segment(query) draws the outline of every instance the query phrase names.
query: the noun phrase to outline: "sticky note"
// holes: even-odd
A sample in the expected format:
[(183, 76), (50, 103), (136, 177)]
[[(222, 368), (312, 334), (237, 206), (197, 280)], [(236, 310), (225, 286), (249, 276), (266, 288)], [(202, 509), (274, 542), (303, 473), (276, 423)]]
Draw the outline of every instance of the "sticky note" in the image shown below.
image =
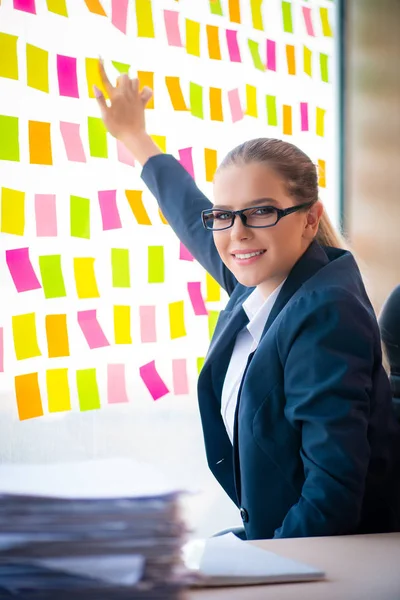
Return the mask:
[(165, 275), (164, 272), (164, 246), (148, 246), (148, 283), (163, 283)]
[(41, 286), (38, 280), (31, 263), (29, 255), (29, 248), (22, 248), (6, 250), (6, 262), (15, 286), (18, 292), (22, 292), (29, 291), (41, 288)]
[(0, 115), (0, 160), (7, 160), (19, 162), (20, 161), (19, 140), (19, 128), (18, 117)]
[(308, 103), (306, 102), (301, 102), (300, 105), (301, 126), (301, 131), (308, 131), (309, 129), (308, 108)]
[(309, 7), (303, 6), (302, 9), (304, 21), (306, 29), (308, 35), (314, 37), (315, 35), (312, 19), (311, 8)]
[(166, 76), (165, 79), (166, 84), (173, 108), (176, 111), (186, 111), (188, 110), (182, 91), (179, 77), (170, 76)]
[(62, 271), (61, 260), (61, 255), (44, 255), (39, 257), (39, 265), (44, 293), (46, 299), (64, 297), (66, 296), (66, 290)]
[(33, 88), (49, 94), (49, 66), (48, 61), (49, 57), (49, 53), (45, 50), (30, 44), (26, 44), (26, 58), (27, 80), (27, 85)]
[(29, 146), (30, 164), (53, 165), (51, 139), (50, 132), (51, 124), (47, 122), (29, 121), (28, 123), (29, 139)]
[(277, 126), (278, 124), (277, 110), (276, 103), (276, 96), (268, 95), (266, 95), (266, 104), (267, 118), (267, 122), (269, 126)]
[(85, 411), (98, 409), (101, 408), (99, 391), (97, 381), (96, 369), (95, 368), (76, 370), (76, 378), (78, 397), (80, 409), (81, 411)]
[(200, 23), (196, 21), (190, 19), (186, 19), (186, 50), (189, 55), (200, 57)]
[(208, 323), (209, 339), (211, 340), (212, 337), (217, 323), (220, 311), (216, 310), (210, 310), (208, 316)]
[(107, 367), (107, 400), (109, 404), (124, 403), (129, 401), (126, 389), (125, 366), (124, 364), (109, 364)]
[(90, 156), (98, 158), (108, 158), (107, 137), (107, 132), (104, 124), (101, 118), (93, 117), (88, 116), (88, 130), (89, 146)]
[(292, 135), (293, 131), (292, 130), (292, 107), (288, 105), (283, 105), (283, 134), (286, 135)]
[(94, 265), (95, 259), (87, 257), (76, 257), (74, 260), (74, 274), (77, 294), (79, 299), (90, 298), (96, 298), (100, 297), (95, 276)]
[(186, 336), (186, 333), (184, 317), (184, 301), (178, 301), (169, 304), (170, 337), (173, 339)]
[(36, 14), (35, 0), (14, 0), (13, 5), (14, 3), (14, 9), (26, 12), (33, 14)]
[(111, 248), (111, 257), (112, 279), (112, 283), (113, 287), (118, 288), (130, 288), (130, 272), (129, 249), (117, 248)]
[(190, 262), (194, 261), (194, 257), (182, 242), (180, 242), (179, 245), (179, 259), (181, 260), (190, 261)]
[(236, 23), (240, 24), (241, 22), (240, 1), (241, 0), (229, 0), (229, 17), (230, 21)]
[(152, 4), (151, 0), (135, 0), (136, 8), (137, 30), (137, 36), (147, 38), (154, 38), (155, 36), (153, 19), (152, 8)]
[(323, 53), (320, 53), (320, 69), (321, 79), (322, 81), (327, 83), (329, 82), (328, 65), (328, 55)]
[(48, 351), (48, 357), (50, 358), (70, 356), (69, 342), (67, 326), (67, 318), (66, 314), (50, 314), (46, 316), (45, 322)]
[(48, 409), (50, 413), (62, 412), (71, 410), (70, 392), (68, 374), (68, 368), (58, 368), (56, 369), (50, 369), (46, 371), (46, 383), (48, 403)]
[(295, 47), (296, 46), (287, 44), (286, 47), (286, 54), (287, 64), (288, 74), (291, 75), (296, 75), (296, 62), (295, 51)]
[(133, 156), (128, 150), (125, 146), (120, 140), (116, 140), (117, 150), (117, 157), (120, 162), (126, 164), (130, 166), (135, 166), (135, 161)]
[(41, 237), (53, 237), (57, 236), (57, 224), (56, 201), (56, 196), (52, 194), (35, 194), (34, 202), (35, 206), (36, 236)]
[(212, 182), (217, 168), (217, 160), (218, 162), (217, 154), (217, 150), (213, 149), (206, 148), (204, 149), (205, 169), (205, 177), (207, 182)]
[(154, 72), (146, 71), (138, 71), (137, 76), (138, 76), (140, 89), (141, 91), (145, 87), (149, 88), (153, 91), (153, 95), (149, 102), (147, 103), (146, 108), (149, 109), (154, 109)]
[(109, 346), (109, 343), (97, 319), (96, 309), (91, 310), (78, 311), (78, 322), (84, 336), (90, 349), (92, 349)]
[(230, 108), (231, 114), (232, 122), (236, 122), (243, 119), (244, 113), (241, 104), (240, 97), (238, 88), (228, 91), (228, 100)]
[(219, 38), (219, 27), (212, 25), (206, 25), (206, 30), (208, 50), (209, 58), (215, 60), (221, 60), (222, 56), (221, 55), (220, 43)]
[(324, 125), (326, 111), (323, 109), (317, 106), (316, 111), (316, 134), (319, 136), (323, 137), (324, 135), (324, 129), (325, 123)]
[(41, 352), (38, 345), (36, 327), (35, 313), (29, 313), (13, 316), (12, 317), (12, 328), (15, 352), (17, 360), (22, 360), (39, 356), (41, 356)]
[(326, 7), (320, 7), (320, 16), (322, 28), (323, 35), (327, 37), (333, 37), (333, 35), (331, 27), (329, 20), (329, 15), (328, 8)]
[(167, 37), (168, 45), (178, 47), (183, 47), (179, 26), (179, 12), (170, 10), (164, 10), (164, 20), (166, 32)]
[(126, 34), (127, 30), (127, 20), (128, 12), (129, 0), (112, 0), (111, 11), (111, 21), (113, 25), (123, 33)]
[(0, 32), (0, 77), (8, 78), (14, 80), (18, 80), (19, 76), (18, 64), (17, 45), (18, 37), (6, 33)]
[(256, 118), (258, 117), (257, 102), (257, 91), (256, 87), (246, 83), (246, 115), (251, 116)]
[(172, 362), (173, 384), (173, 390), (175, 395), (185, 395), (189, 393), (189, 389), (187, 372), (187, 368), (186, 359), (173, 359)]
[(102, 5), (101, 6), (100, 0), (84, 0), (85, 3), (87, 7), (91, 13), (100, 15), (101, 16), (107, 16)]
[(65, 122), (60, 122), (60, 129), (62, 137), (67, 158), (69, 161), (78, 162), (87, 162), (83, 145), (80, 134), (80, 124)]
[(248, 40), (248, 45), (253, 62), (255, 68), (261, 70), (261, 71), (265, 71), (265, 66), (262, 61), (260, 55), (259, 47), (259, 43), (253, 40), (249, 39)]
[(85, 58), (85, 65), (87, 85), (88, 95), (91, 98), (95, 98), (93, 87), (94, 85), (101, 90), (105, 98), (108, 99), (109, 97), (107, 92), (103, 85), (100, 75), (99, 68), (99, 58)]
[(262, 14), (262, 4), (263, 0), (250, 0), (250, 4), (252, 17), (252, 22), (254, 29), (261, 30), (259, 31), (264, 31), (263, 21)]
[(158, 211), (158, 212), (161, 220), (163, 224), (168, 225), (168, 221), (165, 218), (163, 214), (159, 208)]
[(219, 302), (221, 299), (221, 288), (217, 281), (206, 271), (206, 302)]
[(113, 309), (114, 317), (114, 336), (115, 344), (132, 344), (131, 327), (131, 307), (128, 305), (115, 305)]
[(46, 0), (47, 4), (48, 11), (56, 14), (61, 16), (68, 17), (68, 13), (66, 4), (66, 0)]
[(276, 42), (270, 39), (266, 39), (266, 49), (267, 65), (267, 69), (270, 71), (275, 71), (277, 70), (276, 65)]
[(282, 1), (282, 12), (283, 28), (284, 32), (290, 33), (294, 33), (293, 32), (292, 7), (291, 2), (286, 1)]
[(233, 62), (241, 62), (241, 57), (237, 37), (238, 32), (235, 30), (231, 30), (227, 29), (226, 32), (226, 37), (229, 55), (230, 61)]
[(56, 60), (57, 64), (57, 71), (59, 92), (60, 96), (79, 98), (78, 82), (77, 77), (77, 59), (73, 57), (57, 54)]
[(223, 12), (221, 2), (221, 0), (209, 0), (211, 14), (217, 15), (219, 16), (223, 16)]
[(192, 305), (195, 315), (199, 316), (204, 315), (209, 315), (203, 299), (201, 291), (201, 282), (188, 282), (187, 285), (188, 292)]
[(161, 150), (162, 150), (165, 154), (167, 150), (166, 147), (166, 136), (160, 135), (154, 135), (154, 134), (150, 136), (151, 138)]
[(142, 379), (153, 399), (153, 400), (157, 400), (162, 397), (169, 393), (169, 390), (164, 382), (161, 378), (156, 369), (155, 360), (140, 367), (139, 371)]
[(322, 188), (326, 188), (326, 161), (321, 159), (318, 159), (318, 186)]
[(196, 361), (197, 365), (197, 371), (199, 375), (203, 367), (205, 361), (205, 357), (198, 357)]
[(115, 67), (120, 74), (129, 74), (130, 66), (129, 64), (116, 61), (112, 61), (113, 66)]
[(139, 306), (140, 326), (140, 334), (142, 343), (154, 343), (157, 341), (156, 330), (156, 306)]
[(70, 236), (85, 239), (90, 239), (90, 199), (71, 195), (70, 198)]
[(312, 51), (304, 45), (303, 50), (303, 64), (304, 72), (311, 77), (312, 75)]
[(190, 82), (190, 101), (191, 113), (192, 115), (201, 119), (204, 119), (203, 106), (203, 88), (202, 86), (192, 82)]
[(98, 191), (98, 197), (100, 208), (103, 229), (104, 231), (122, 228), (122, 225), (117, 205), (116, 198), (116, 190), (108, 190), (104, 191)]
[(0, 327), (0, 372), (4, 372), (4, 331), (2, 327)]
[(193, 162), (192, 155), (192, 149), (190, 146), (189, 148), (179, 149), (179, 161), (180, 163), (187, 171), (193, 178), (195, 178)]
[(143, 194), (142, 190), (125, 190), (125, 194), (133, 214), (138, 224), (143, 225), (152, 225), (151, 221), (144, 205), (142, 195)]
[(20, 421), (43, 416), (43, 410), (40, 390), (38, 378), (38, 372), (15, 376), (15, 389), (18, 413)]
[(10, 234), (23, 236), (25, 229), (25, 192), (8, 188), (1, 187), (1, 232)]

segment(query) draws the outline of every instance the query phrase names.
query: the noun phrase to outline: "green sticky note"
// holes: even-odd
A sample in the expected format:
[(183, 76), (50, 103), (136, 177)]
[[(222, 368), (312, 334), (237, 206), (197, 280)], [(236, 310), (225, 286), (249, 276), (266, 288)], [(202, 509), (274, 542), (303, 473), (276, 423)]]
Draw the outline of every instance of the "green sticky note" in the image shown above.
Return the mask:
[(191, 113), (192, 115), (201, 119), (204, 119), (203, 106), (203, 87), (190, 81), (190, 101)]
[(285, 32), (289, 33), (293, 33), (292, 9), (292, 7), (291, 2), (286, 1), (282, 1), (282, 9), (283, 27)]
[(85, 239), (90, 239), (90, 199), (70, 195), (70, 232), (72, 237), (84, 238)]
[(198, 357), (197, 360), (197, 371), (199, 375), (203, 367), (205, 361), (205, 357)]
[(17, 44), (18, 37), (10, 34), (0, 32), (0, 77), (9, 78), (9, 79), (18, 80), (18, 67)]
[(209, 338), (211, 340), (219, 317), (220, 311), (214, 310), (210, 310), (209, 313), (208, 318)]
[(321, 80), (324, 82), (329, 82), (328, 65), (328, 55), (323, 53), (320, 53), (320, 64)]
[(45, 50), (30, 44), (26, 44), (26, 55), (27, 77), (27, 85), (31, 87), (47, 93), (49, 93), (49, 79), (48, 70), (49, 72), (48, 59), (49, 53)]
[(249, 39), (248, 40), (248, 44), (249, 48), (255, 68), (256, 68), (262, 71), (266, 71), (265, 66), (262, 61), (260, 56), (259, 47), (259, 43), (253, 40)]
[(85, 411), (99, 409), (100, 407), (100, 398), (96, 374), (96, 369), (93, 368), (89, 369), (85, 369), (77, 370), (76, 375), (77, 387), (80, 410)]
[(41, 275), (42, 285), (46, 299), (65, 297), (66, 293), (65, 285), (61, 265), (61, 255), (45, 255), (43, 256), (39, 256), (39, 266)]
[(148, 283), (163, 283), (165, 275), (164, 272), (164, 246), (148, 246)]
[(221, 16), (223, 16), (223, 12), (221, 2), (221, 0), (209, 0), (210, 4), (210, 8), (211, 14)]
[(101, 118), (93, 117), (88, 117), (88, 133), (90, 154), (92, 157), (103, 158), (108, 158), (107, 137), (107, 132), (103, 122)]
[(111, 250), (112, 280), (113, 287), (118, 288), (130, 288), (130, 274), (129, 253), (129, 249), (113, 248)]
[(113, 66), (115, 67), (120, 74), (128, 74), (130, 67), (130, 65), (116, 61), (112, 61)]
[(268, 95), (266, 95), (266, 103), (267, 119), (268, 125), (273, 126), (277, 126), (278, 124), (277, 113), (276, 100), (276, 96)]
[(57, 14), (61, 16), (68, 17), (68, 13), (66, 4), (66, 0), (46, 0), (47, 4), (48, 11)]
[(20, 161), (19, 142), (19, 128), (18, 117), (15, 117), (0, 115), (0, 160)]

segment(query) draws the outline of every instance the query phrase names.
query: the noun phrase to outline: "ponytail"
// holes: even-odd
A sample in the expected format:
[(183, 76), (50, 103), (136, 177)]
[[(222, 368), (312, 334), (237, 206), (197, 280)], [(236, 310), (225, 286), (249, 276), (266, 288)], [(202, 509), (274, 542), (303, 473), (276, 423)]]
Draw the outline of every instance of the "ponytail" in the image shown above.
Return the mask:
[(336, 230), (331, 221), (325, 209), (320, 220), (318, 232), (316, 237), (316, 241), (323, 246), (328, 246), (347, 250), (348, 246), (343, 236)]

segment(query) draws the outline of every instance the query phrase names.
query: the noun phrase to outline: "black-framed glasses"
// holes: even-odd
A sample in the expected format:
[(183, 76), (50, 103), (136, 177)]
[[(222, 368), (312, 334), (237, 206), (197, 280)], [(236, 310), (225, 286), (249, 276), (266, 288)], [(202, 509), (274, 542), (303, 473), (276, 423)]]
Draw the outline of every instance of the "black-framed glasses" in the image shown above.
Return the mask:
[(219, 231), (228, 229), (232, 227), (236, 216), (239, 216), (244, 226), (251, 228), (266, 228), (274, 226), (284, 217), (298, 211), (312, 206), (315, 202), (309, 202), (283, 209), (272, 206), (257, 206), (235, 211), (222, 209), (209, 209), (203, 210), (201, 214), (203, 225), (206, 230)]

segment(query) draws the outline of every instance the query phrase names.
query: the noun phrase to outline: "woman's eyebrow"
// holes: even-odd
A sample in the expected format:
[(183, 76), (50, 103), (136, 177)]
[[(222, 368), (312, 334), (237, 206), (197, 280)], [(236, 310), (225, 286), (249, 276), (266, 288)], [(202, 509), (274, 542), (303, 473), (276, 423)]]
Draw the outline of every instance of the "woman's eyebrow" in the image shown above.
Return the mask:
[[(260, 198), (258, 199), (252, 200), (248, 202), (244, 203), (243, 208), (261, 206), (270, 205), (279, 206), (279, 202), (276, 200), (272, 198)], [(232, 210), (232, 206), (230, 205), (226, 205), (216, 204), (212, 207), (216, 209), (227, 210)]]

